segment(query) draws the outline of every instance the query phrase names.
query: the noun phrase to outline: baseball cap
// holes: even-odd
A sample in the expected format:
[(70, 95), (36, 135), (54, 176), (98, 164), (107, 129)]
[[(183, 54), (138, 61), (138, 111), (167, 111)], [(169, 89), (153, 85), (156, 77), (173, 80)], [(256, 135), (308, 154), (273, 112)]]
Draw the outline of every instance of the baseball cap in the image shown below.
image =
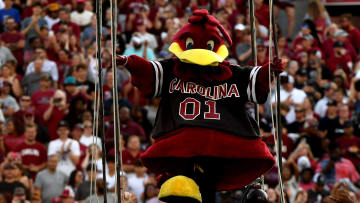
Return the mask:
[(305, 36), (304, 34), (303, 39), (308, 40), (313, 40), (314, 39), (312, 35), (308, 34), (306, 35)]
[(16, 187), (13, 194), (15, 196), (19, 196), (26, 195), (25, 189), (22, 187)]
[(333, 47), (335, 48), (336, 47), (344, 47), (344, 43), (340, 41), (337, 41), (333, 43)]
[(237, 24), (234, 26), (234, 30), (237, 30), (242, 31), (246, 29), (246, 26), (242, 24)]
[(353, 122), (350, 120), (346, 121), (345, 121), (343, 125), (345, 127), (343, 128), (352, 127), (353, 126)]
[(324, 186), (326, 182), (325, 176), (322, 174), (319, 173), (314, 175), (314, 179), (313, 179), (316, 184), (322, 186)]
[(87, 1), (85, 0), (77, 0), (77, 3), (85, 3)]
[(328, 101), (327, 106), (337, 106), (337, 101), (333, 100), (329, 100), (331, 101)]
[(40, 80), (47, 81), (52, 81), (52, 79), (50, 75), (51, 74), (45, 73), (40, 76)]
[(60, 197), (63, 198), (74, 198), (75, 196), (74, 191), (68, 186), (66, 186), (63, 191)]
[(59, 122), (58, 127), (58, 128), (63, 127), (65, 127), (70, 128), (69, 124), (64, 120), (63, 120)]
[(307, 71), (305, 69), (301, 68), (296, 72), (297, 75), (306, 76), (307, 76)]
[(51, 11), (58, 11), (60, 9), (60, 5), (57, 3), (52, 3), (48, 5), (48, 10)]
[(65, 78), (67, 79), (64, 80), (64, 85), (75, 85), (77, 81), (76, 80), (73, 76), (69, 76)]
[(76, 124), (73, 128), (73, 130), (80, 130), (78, 129), (83, 130), (84, 128), (84, 126), (80, 123)]
[(302, 171), (303, 169), (311, 167), (311, 164), (309, 158), (305, 156), (300, 156), (297, 161), (297, 164), (299, 171)]
[(348, 35), (349, 34), (345, 31), (341, 29), (339, 29), (334, 33), (334, 37), (347, 37)]

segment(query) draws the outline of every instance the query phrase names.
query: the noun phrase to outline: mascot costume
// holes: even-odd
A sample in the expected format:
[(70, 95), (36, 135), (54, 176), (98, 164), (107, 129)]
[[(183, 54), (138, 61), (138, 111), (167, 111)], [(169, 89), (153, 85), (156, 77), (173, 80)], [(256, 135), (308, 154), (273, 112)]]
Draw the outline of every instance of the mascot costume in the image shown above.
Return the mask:
[[(269, 89), (269, 64), (262, 67), (242, 67), (232, 64), (224, 59), (229, 55), (224, 39), (230, 46), (232, 42), (229, 35), (217, 20), (205, 10), (196, 10), (185, 25), (176, 33), (169, 48), (170, 52), (174, 54), (173, 58), (156, 61), (150, 61), (134, 55), (128, 56), (117, 56), (118, 64), (124, 66), (132, 75), (132, 82), (146, 97), (161, 97), (161, 102), (157, 114), (153, 135), (155, 142), (142, 156), (143, 163), (151, 171), (158, 175), (160, 186), (159, 199), (165, 202), (176, 202), (189, 203), (194, 202), (215, 203), (215, 191), (239, 189), (251, 183), (273, 166), (275, 161), (261, 137), (257, 123), (248, 113), (245, 106), (247, 102), (263, 103), (267, 100)], [(282, 61), (276, 58), (270, 65), (271, 70), (277, 73), (284, 71)]]

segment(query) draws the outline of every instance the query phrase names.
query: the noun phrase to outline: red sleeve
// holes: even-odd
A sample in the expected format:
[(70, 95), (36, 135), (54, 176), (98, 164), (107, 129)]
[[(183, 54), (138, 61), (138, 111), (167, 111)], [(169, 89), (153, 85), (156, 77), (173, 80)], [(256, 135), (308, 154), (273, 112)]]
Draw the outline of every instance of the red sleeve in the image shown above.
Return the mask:
[(269, 66), (268, 64), (264, 64), (260, 69), (257, 74), (256, 83), (255, 87), (257, 103), (261, 104), (265, 103), (268, 97), (269, 89), (270, 91), (269, 84)]
[(40, 148), (41, 158), (41, 163), (43, 163), (47, 162), (47, 153), (46, 149), (42, 144)]
[(134, 55), (132, 55), (128, 57), (128, 61), (126, 65), (127, 70), (128, 69), (132, 76), (131, 81), (133, 85), (139, 88), (139, 89), (145, 97), (150, 97), (154, 94), (153, 91), (154, 93), (155, 74), (154, 65), (149, 61), (141, 57)]

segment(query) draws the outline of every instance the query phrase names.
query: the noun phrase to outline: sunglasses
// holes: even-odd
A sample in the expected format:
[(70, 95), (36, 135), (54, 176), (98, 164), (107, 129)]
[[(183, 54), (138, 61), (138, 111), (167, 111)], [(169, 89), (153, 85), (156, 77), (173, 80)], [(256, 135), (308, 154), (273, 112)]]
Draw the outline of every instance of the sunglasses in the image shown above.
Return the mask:
[(29, 99), (21, 99), (21, 101), (28, 102), (32, 101)]

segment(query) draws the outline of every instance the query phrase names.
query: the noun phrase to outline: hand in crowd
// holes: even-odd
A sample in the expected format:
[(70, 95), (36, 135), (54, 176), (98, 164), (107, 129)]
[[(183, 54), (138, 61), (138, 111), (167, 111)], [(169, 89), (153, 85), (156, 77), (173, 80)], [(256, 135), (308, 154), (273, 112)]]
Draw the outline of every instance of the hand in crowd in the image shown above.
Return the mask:
[(332, 188), (330, 199), (335, 203), (354, 203), (357, 201), (351, 195), (351, 194), (346, 184), (344, 183), (336, 183), (334, 186), (333, 190)]

